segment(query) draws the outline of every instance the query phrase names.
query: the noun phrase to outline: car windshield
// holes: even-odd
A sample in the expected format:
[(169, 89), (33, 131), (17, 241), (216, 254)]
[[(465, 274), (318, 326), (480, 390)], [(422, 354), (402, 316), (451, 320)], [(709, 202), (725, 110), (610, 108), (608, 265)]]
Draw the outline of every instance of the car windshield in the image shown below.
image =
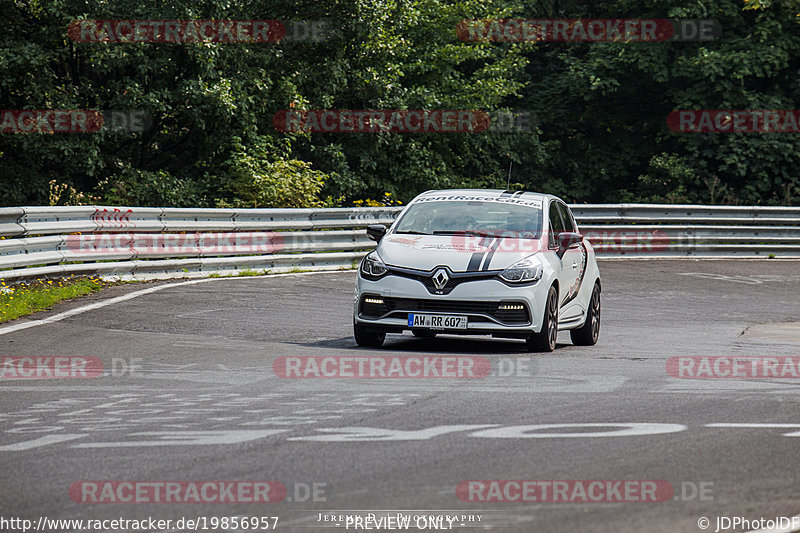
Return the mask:
[(542, 209), (540, 204), (531, 201), (528, 205), (517, 205), (492, 199), (471, 201), (427, 201), (415, 203), (410, 206), (399, 221), (394, 232), (404, 234), (464, 234), (482, 236), (513, 238), (538, 239), (541, 234)]

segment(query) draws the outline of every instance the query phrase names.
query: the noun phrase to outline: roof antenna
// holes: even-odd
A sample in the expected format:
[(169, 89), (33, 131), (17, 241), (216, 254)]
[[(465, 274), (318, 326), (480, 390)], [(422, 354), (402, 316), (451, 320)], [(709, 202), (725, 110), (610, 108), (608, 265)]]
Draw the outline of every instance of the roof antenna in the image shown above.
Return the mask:
[(507, 186), (506, 190), (510, 190), (510, 186), (511, 170), (513, 163), (513, 161), (510, 161), (509, 165), (509, 169), (507, 181)]

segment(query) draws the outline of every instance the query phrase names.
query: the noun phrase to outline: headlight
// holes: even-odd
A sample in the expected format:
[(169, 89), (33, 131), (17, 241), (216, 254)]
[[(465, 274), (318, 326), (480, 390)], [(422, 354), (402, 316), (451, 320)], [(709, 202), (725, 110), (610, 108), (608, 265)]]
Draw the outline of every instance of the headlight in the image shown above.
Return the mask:
[(374, 280), (381, 277), (386, 274), (388, 270), (385, 265), (380, 259), (376, 251), (373, 251), (366, 256), (361, 265), (361, 273), (364, 278)]
[(518, 284), (535, 282), (542, 278), (543, 272), (543, 268), (540, 260), (533, 255), (520, 261), (502, 271), (498, 276), (506, 282)]

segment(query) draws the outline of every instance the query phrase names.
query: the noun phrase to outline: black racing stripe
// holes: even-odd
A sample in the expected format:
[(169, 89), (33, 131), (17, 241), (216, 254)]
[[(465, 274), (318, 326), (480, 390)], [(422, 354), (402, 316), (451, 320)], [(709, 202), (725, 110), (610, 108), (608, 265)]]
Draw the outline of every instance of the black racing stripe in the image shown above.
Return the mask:
[(471, 257), (467, 267), (467, 271), (473, 272), (479, 270), (479, 267), (483, 258), (487, 254), (484, 252), (476, 252), (478, 253), (473, 253)]
[[(467, 267), (467, 271), (478, 271), (483, 260), (487, 253), (488, 252), (477, 252), (473, 253), (471, 257)], [(482, 247), (486, 246), (491, 242), (489, 237), (484, 237), (479, 241), (478, 246)]]
[(480, 270), (488, 270), (490, 263), (495, 252), (499, 246), (501, 242), (502, 238), (498, 238), (492, 243), (491, 247), (490, 252), (487, 253), (484, 261), (481, 266)]

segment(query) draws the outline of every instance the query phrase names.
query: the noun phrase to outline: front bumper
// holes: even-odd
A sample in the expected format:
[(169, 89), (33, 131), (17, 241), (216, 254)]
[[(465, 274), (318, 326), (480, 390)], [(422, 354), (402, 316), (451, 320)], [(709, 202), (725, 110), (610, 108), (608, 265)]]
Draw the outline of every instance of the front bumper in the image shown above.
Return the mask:
[(359, 323), (378, 326), (387, 331), (398, 332), (412, 329), (408, 324), (408, 313), (417, 313), (467, 316), (467, 328), (463, 330), (448, 329), (440, 331), (450, 334), (491, 334), (496, 336), (523, 337), (540, 330), (547, 292), (542, 283), (517, 287), (507, 285), (497, 279), (484, 279), (460, 283), (445, 295), (432, 294), (423, 283), (417, 280), (390, 274), (376, 281), (371, 281), (358, 276), (354, 305), (354, 320)]

